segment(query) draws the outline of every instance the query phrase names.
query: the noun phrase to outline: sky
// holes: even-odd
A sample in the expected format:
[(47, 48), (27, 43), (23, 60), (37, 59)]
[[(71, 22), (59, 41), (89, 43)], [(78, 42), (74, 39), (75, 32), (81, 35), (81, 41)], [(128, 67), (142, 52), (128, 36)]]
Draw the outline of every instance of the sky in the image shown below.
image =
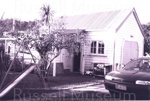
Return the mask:
[(146, 24), (146, 23), (150, 22), (150, 7), (149, 5), (150, 1), (148, 0), (0, 0), (0, 17), (3, 16), (3, 18), (14, 18), (16, 19), (29, 21), (30, 20), (40, 19), (41, 18), (40, 13), (41, 15), (40, 9), (44, 4), (49, 5), (51, 6), (52, 10), (56, 11), (55, 12), (54, 16), (62, 16), (73, 15), (86, 14), (104, 11), (108, 11), (115, 10), (132, 8), (134, 7), (142, 24)]

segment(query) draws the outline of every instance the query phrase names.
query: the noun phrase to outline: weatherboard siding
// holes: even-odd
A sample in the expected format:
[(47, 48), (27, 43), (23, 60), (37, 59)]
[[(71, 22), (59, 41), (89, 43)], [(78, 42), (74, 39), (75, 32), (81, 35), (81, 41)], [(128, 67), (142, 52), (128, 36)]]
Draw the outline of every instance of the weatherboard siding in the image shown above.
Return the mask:
[[(139, 57), (143, 56), (143, 45), (144, 39), (141, 32), (136, 20), (133, 14), (131, 14), (128, 18), (118, 30), (116, 34), (113, 33), (113, 31), (99, 32), (93, 32), (89, 33), (87, 37), (86, 36), (86, 40), (87, 40), (89, 44), (90, 42), (91, 44), (92, 40), (103, 40), (105, 44), (106, 48), (105, 53), (107, 53), (103, 56), (97, 55), (91, 55), (90, 52), (90, 44), (86, 46), (85, 45), (84, 58), (85, 59), (84, 62), (85, 62), (84, 64), (85, 70), (88, 69), (92, 68), (93, 64), (94, 63), (98, 63), (96, 62), (103, 63), (108, 63), (113, 64), (113, 62), (119, 66), (122, 64), (123, 52), (123, 47), (125, 40), (132, 41), (134, 41), (138, 43), (139, 51), (138, 57), (139, 55)], [(116, 61), (113, 61), (113, 57), (114, 53), (115, 54), (115, 60)], [(115, 69), (119, 69), (119, 67), (116, 67)], [(113, 50), (115, 47), (115, 53), (114, 52)], [(114, 47), (114, 43), (115, 41), (115, 45)]]
[[(111, 64), (113, 63), (112, 58), (113, 60), (113, 49), (114, 41), (113, 37), (114, 39), (113, 35), (114, 33), (110, 31), (108, 32), (109, 31), (104, 32), (98, 31), (100, 32), (91, 32), (87, 35), (86, 40), (87, 43), (85, 44), (84, 53), (84, 66), (85, 70), (87, 70), (93, 68), (93, 63), (107, 63)], [(103, 41), (105, 45), (104, 55), (99, 55), (91, 54), (90, 51), (91, 46), (90, 46), (92, 41)]]
[[(112, 65), (117, 63), (120, 64), (122, 63), (123, 51), (123, 47), (125, 40), (133, 41), (138, 42), (139, 48), (139, 56), (140, 58), (143, 54), (143, 45), (144, 39), (141, 32), (135, 17), (133, 14), (134, 13), (134, 9), (130, 10), (116, 11), (114, 13), (110, 12), (108, 12), (106, 13), (105, 12), (97, 14), (91, 15), (86, 15), (67, 17), (66, 20), (67, 24), (66, 27), (68, 30), (75, 29), (73, 30), (79, 29), (83, 29), (88, 32), (86, 39), (86, 43), (85, 44), (81, 54), (81, 66), (80, 71), (83, 72), (87, 69), (93, 68), (92, 67), (93, 63), (108, 63), (112, 64)], [(93, 41), (104, 41), (105, 45), (105, 54), (103, 55), (93, 55), (90, 53), (91, 43)], [(64, 67), (68, 69), (67, 64), (68, 60), (63, 61), (63, 59), (67, 59), (65, 58), (68, 57), (66, 52), (62, 54), (60, 60), (64, 62)], [(71, 69), (73, 69), (73, 65), (71, 68), (71, 65), (74, 63), (70, 61), (68, 62), (73, 63), (69, 65)], [(106, 15), (108, 14), (110, 16), (105, 17), (103, 14), (105, 13)], [(125, 18), (129, 18), (127, 19), (125, 21)], [(115, 56), (115, 61), (114, 58), (114, 54)], [(124, 21), (126, 22), (121, 22)], [(120, 27), (119, 25), (120, 23)], [(114, 50), (115, 48), (115, 52)]]
[(116, 41), (116, 43), (115, 54), (116, 52), (115, 57), (115, 63), (117, 63), (121, 64), (122, 62), (122, 58), (123, 54), (122, 56), (123, 50), (122, 51), (124, 43), (125, 40), (138, 42), (139, 52), (138, 56), (140, 57), (143, 56), (143, 44), (144, 40), (142, 34), (135, 18), (133, 14), (134, 13), (132, 13), (120, 28), (116, 34), (117, 34)]

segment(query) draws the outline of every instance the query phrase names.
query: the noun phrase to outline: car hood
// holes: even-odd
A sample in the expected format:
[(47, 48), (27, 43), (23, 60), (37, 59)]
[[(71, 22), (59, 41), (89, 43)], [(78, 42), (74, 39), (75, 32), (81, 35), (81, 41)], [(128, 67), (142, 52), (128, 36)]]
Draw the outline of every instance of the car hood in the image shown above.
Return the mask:
[(148, 72), (134, 71), (125, 70), (121, 69), (123, 70), (113, 71), (107, 74), (115, 78), (119, 78), (124, 79), (129, 81), (133, 81), (140, 80), (150, 81), (150, 72)]

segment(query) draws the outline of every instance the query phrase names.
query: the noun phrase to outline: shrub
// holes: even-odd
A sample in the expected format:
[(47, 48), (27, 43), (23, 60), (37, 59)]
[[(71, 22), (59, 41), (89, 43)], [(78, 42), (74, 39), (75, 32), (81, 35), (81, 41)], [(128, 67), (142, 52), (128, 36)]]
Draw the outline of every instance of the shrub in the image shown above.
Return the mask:
[(8, 68), (10, 64), (11, 60), (10, 62), (10, 56), (6, 54), (4, 54), (4, 55), (0, 57), (0, 65), (1, 67), (0, 68), (4, 71), (8, 70)]
[[(26, 68), (28, 68), (31, 64), (26, 64), (26, 63), (22, 62), (22, 60), (18, 58), (15, 59), (11, 69), (12, 68), (11, 71), (14, 71), (14, 72), (21, 72), (24, 71)], [(12, 61), (13, 61), (13, 60)]]
[(5, 54), (3, 58), (4, 59), (0, 59), (3, 61), (0, 61), (1, 65), (1, 68), (5, 71), (7, 71), (9, 67), (12, 62), (13, 61), (15, 62), (13, 64), (10, 71), (17, 72), (21, 72), (25, 69), (29, 67), (31, 64), (26, 64), (23, 62), (22, 61), (20, 58), (17, 58), (14, 60), (11, 59), (9, 55)]

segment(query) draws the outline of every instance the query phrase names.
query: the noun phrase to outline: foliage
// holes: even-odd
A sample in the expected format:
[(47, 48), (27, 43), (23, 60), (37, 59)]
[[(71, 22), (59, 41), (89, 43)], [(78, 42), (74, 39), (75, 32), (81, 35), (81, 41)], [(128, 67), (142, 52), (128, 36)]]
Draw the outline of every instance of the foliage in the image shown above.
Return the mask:
[(14, 31), (11, 31), (13, 26), (13, 19), (0, 20), (0, 28), (4, 30), (0, 32), (4, 32), (6, 31), (10, 33), (8, 34), (17, 39), (16, 43), (20, 45), (23, 40), (24, 42), (25, 48), (28, 47), (32, 48), (33, 47), (38, 51), (41, 57), (46, 59), (48, 52), (53, 52), (54, 55), (54, 51), (59, 55), (62, 49), (67, 49), (71, 54), (74, 51), (78, 52), (78, 43), (79, 43), (83, 42), (85, 35), (86, 32), (83, 30), (78, 30), (77, 28), (77, 33), (66, 33), (65, 30), (65, 21), (64, 23), (65, 18), (63, 17), (62, 17), (55, 19), (53, 18), (54, 12), (50, 7), (49, 5), (43, 5), (41, 8), (41, 12), (42, 18), (43, 19), (30, 22), (15, 20), (15, 25), (14, 23), (15, 29)]
[(10, 64), (10, 56), (6, 54), (2, 55), (1, 56), (1, 65), (3, 70), (6, 71), (8, 68)]
[[(37, 65), (38, 67), (36, 68), (40, 78), (42, 78), (43, 75), (46, 74), (50, 67), (54, 59), (60, 55), (62, 49), (67, 49), (70, 54), (77, 53), (80, 51), (79, 44), (83, 45), (86, 34), (86, 31), (84, 30), (76, 29), (76, 32), (72, 33), (68, 33), (66, 32), (65, 23), (65, 17), (53, 18), (54, 11), (52, 11), (49, 5), (43, 5), (43, 7), (41, 7), (42, 14), (42, 18), (41, 20), (37, 20), (33, 22), (25, 22), (15, 21), (15, 30), (8, 33), (11, 35), (11, 36), (16, 38), (17, 39), (16, 42), (18, 45), (24, 46), (25, 49), (28, 49), (28, 47), (31, 49), (35, 49), (40, 55), (40, 59), (38, 65)], [(41, 72), (44, 71), (44, 74)]]
[(24, 21), (15, 20), (15, 29), (19, 31), (25, 31), (29, 29), (34, 27), (35, 26), (35, 22), (33, 21), (28, 21), (30, 22)]
[(150, 53), (150, 24), (146, 24), (145, 26), (143, 23), (142, 27), (144, 34), (144, 53), (147, 53), (145, 52)]
[(28, 66), (31, 66), (31, 63), (29, 64), (24, 63), (21, 59), (17, 58), (13, 60), (11, 60), (11, 62), (14, 61), (14, 64), (12, 66), (11, 71), (17, 72), (21, 72), (30, 67)]
[(43, 5), (41, 8), (41, 12), (42, 10), (41, 14), (42, 18), (42, 22), (44, 22), (47, 26), (48, 24), (48, 27), (51, 22), (49, 21), (53, 19), (54, 12), (49, 5)]
[(30, 64), (27, 64), (21, 61), (21, 59), (17, 58), (13, 60), (9, 57), (11, 56), (7, 54), (3, 54), (5, 55), (1, 56), (1, 62), (0, 60), (1, 64), (2, 67), (0, 67), (4, 70), (2, 71), (7, 71), (12, 61), (14, 61), (13, 65), (12, 66), (11, 71), (17, 72), (21, 72), (26, 68), (28, 68)]
[(0, 35), (2, 38), (3, 32), (10, 31), (12, 29), (13, 21), (12, 19), (7, 19), (3, 20), (0, 20)]
[[(43, 68), (43, 64), (45, 64), (45, 69), (49, 67), (53, 60), (60, 55), (62, 49), (67, 49), (70, 54), (73, 54), (74, 52), (78, 53), (80, 51), (79, 48), (78, 43), (84, 43), (85, 36), (86, 32), (83, 30), (77, 30), (77, 33), (66, 33), (65, 30), (65, 25), (63, 23), (62, 18), (60, 18), (59, 21), (53, 22), (53, 25), (55, 26), (50, 25), (53, 30), (51, 30), (49, 34), (49, 26), (44, 26), (44, 29), (43, 26), (43, 22), (37, 23), (36, 23), (37, 25), (31, 30), (26, 31), (24, 34), (21, 34), (22, 36), (23, 38), (19, 40), (18, 39), (18, 43), (22, 43), (20, 42), (24, 40), (24, 44), (28, 46), (25, 47), (35, 48), (38, 51), (40, 55), (42, 60), (41, 59), (42, 63), (41, 65)], [(19, 34), (17, 34), (17, 35), (21, 35)], [(19, 37), (21, 36), (17, 36)]]
[[(15, 26), (15, 30), (20, 31), (26, 31), (28, 29), (33, 28), (31, 27), (35, 26), (35, 21), (28, 21), (30, 22), (24, 21), (14, 20)], [(11, 31), (13, 26), (13, 19), (1, 19), (0, 22), (0, 29), (1, 33)]]

